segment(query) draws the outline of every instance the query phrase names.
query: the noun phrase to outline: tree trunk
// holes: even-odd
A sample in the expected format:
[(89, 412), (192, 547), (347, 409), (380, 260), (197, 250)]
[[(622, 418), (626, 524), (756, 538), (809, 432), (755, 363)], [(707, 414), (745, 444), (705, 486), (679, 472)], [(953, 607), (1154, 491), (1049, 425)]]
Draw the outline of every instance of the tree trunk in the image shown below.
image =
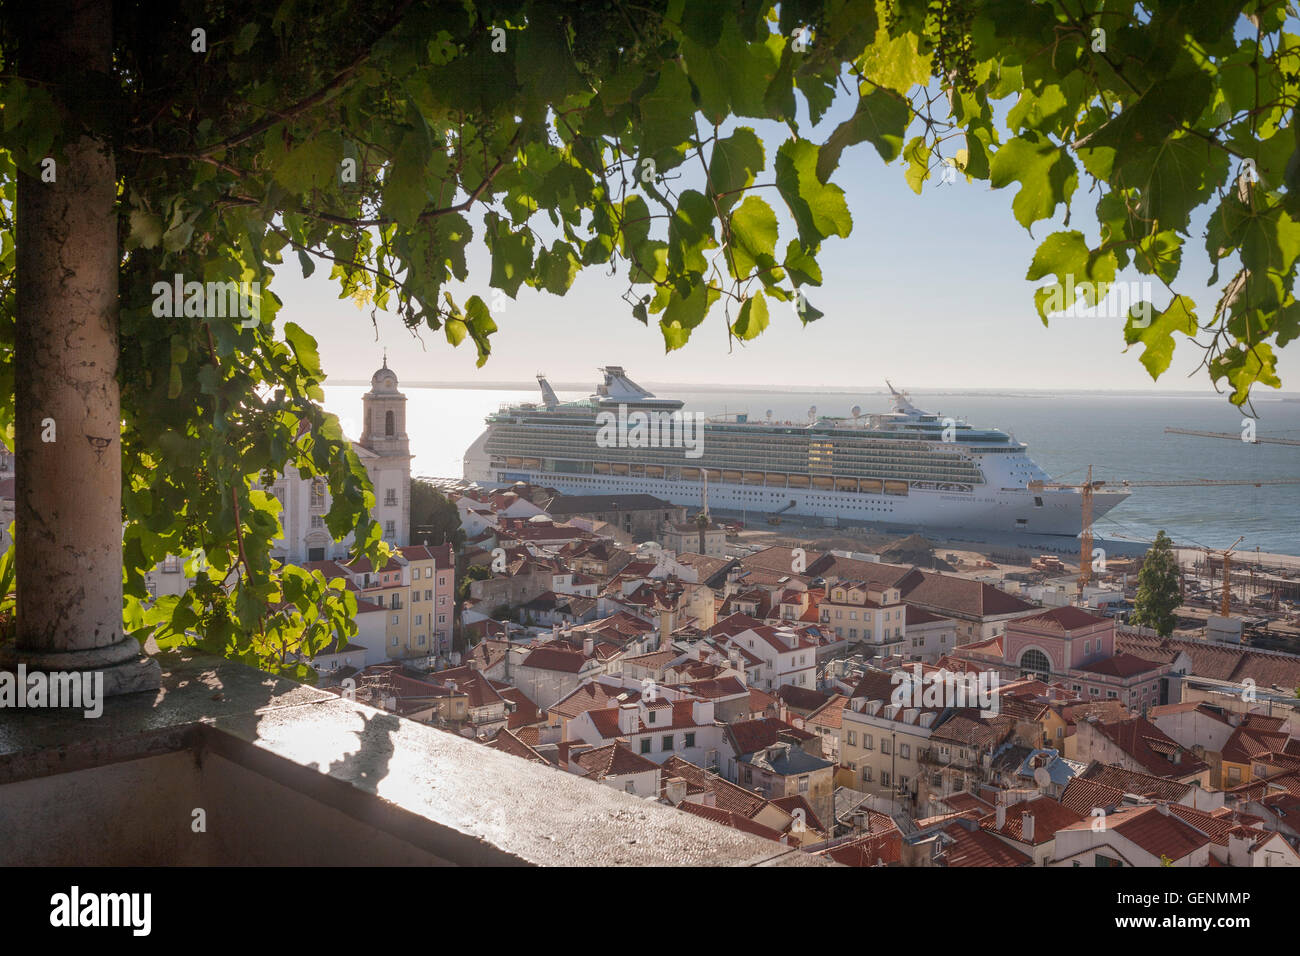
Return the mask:
[(17, 335), (15, 374), (17, 636), (14, 660), (32, 671), (103, 671), (105, 694), (157, 688), (157, 664), (141, 658), (138, 641), (123, 634), (120, 403), (118, 380), (118, 237), (115, 162), (106, 134), (113, 104), (87, 102), (87, 90), (105, 89), (112, 64), (111, 0), (48, 0), (28, 10), (19, 45), (19, 75), (52, 84), (62, 112), (63, 156), (57, 156), (53, 182), (20, 174), (17, 186)]

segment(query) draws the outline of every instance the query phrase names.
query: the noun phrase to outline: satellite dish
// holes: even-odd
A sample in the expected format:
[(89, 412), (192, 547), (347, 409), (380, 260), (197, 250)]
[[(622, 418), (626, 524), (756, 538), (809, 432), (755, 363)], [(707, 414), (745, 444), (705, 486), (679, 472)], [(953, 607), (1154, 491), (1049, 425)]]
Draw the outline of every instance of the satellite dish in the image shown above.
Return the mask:
[(851, 413), (854, 419), (857, 419), (861, 416), (862, 410), (860, 405), (854, 405), (851, 409)]
[(1041, 788), (1047, 788), (1051, 783), (1051, 775), (1045, 766), (1040, 766), (1034, 770), (1034, 779), (1036, 784)]

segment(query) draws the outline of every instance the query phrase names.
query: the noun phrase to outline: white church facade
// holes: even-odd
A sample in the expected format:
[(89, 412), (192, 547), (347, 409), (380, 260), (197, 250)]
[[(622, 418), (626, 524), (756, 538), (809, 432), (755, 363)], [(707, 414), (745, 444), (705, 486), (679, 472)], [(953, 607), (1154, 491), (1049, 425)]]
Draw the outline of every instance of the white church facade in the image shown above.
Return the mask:
[[(352, 446), (370, 478), (376, 501), (371, 513), (381, 526), (383, 540), (395, 547), (409, 545), (411, 456), (406, 426), (406, 397), (398, 388), (398, 378), (385, 361), (372, 377), (371, 388), (363, 397), (363, 424), (361, 437)], [(269, 488), (282, 507), (280, 518), (285, 535), (271, 545), (274, 559), (297, 565), (311, 561), (345, 559), (353, 542), (353, 534), (334, 542), (324, 520), (332, 501), (325, 479), (303, 479), (293, 467)]]

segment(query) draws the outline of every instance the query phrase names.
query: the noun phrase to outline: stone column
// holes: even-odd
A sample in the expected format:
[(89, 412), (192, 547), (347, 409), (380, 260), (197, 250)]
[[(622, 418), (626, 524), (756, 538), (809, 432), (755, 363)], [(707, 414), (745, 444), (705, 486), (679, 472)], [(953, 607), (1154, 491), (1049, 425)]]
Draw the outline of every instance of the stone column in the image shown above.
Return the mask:
[(123, 635), (120, 401), (118, 381), (118, 232), (115, 164), (108, 137), (113, 103), (93, 99), (93, 90), (108, 90), (112, 53), (112, 0), (46, 0), (24, 12), (19, 45), (19, 75), (49, 83), (62, 112), (62, 148), (52, 181), (19, 174), (17, 198), (17, 335), (15, 378), (17, 641), (0, 666), (37, 671), (103, 671), (106, 695), (158, 688), (159, 665), (142, 656), (138, 640)]

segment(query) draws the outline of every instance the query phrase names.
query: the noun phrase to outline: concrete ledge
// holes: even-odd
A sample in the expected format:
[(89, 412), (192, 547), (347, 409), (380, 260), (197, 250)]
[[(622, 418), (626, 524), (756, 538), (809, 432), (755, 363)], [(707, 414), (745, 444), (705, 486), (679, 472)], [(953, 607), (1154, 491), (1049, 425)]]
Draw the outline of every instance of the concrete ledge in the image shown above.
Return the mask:
[[(163, 670), (160, 691), (106, 700), (103, 717), (86, 720), (80, 713), (45, 710), (0, 710), (0, 846), (15, 839), (30, 846), (0, 850), (0, 862), (45, 862), (40, 846), (77, 846), (69, 830), (112, 831), (114, 820), (94, 820), (95, 806), (63, 807), (70, 793), (85, 792), (85, 779), (138, 787), (139, 773), (128, 768), (155, 764), (176, 778), (172, 803), (155, 807), (157, 826), (167, 832), (141, 855), (137, 847), (100, 848), (101, 859), (202, 864), (380, 863), (465, 865), (652, 866), (826, 865), (826, 861), (622, 792), (303, 685), (202, 655), (172, 653), (158, 656)], [(190, 835), (189, 818), (194, 806), (204, 806), (212, 822), (208, 834)], [(8, 833), (6, 805), (42, 816)], [(184, 762), (160, 757), (185, 752), (193, 756)], [(70, 792), (59, 778), (81, 781)], [(75, 862), (65, 849), (56, 862)]]

